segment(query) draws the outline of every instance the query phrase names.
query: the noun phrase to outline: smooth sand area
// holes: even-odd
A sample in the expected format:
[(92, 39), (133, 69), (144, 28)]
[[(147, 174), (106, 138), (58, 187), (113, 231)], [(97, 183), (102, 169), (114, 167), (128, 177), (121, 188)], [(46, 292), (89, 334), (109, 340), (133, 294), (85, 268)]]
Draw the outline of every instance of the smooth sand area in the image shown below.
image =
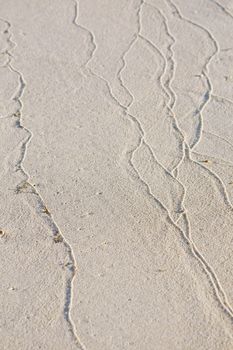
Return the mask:
[(81, 0), (0, 0), (0, 256), (0, 350), (233, 350), (233, 69), (233, 0)]

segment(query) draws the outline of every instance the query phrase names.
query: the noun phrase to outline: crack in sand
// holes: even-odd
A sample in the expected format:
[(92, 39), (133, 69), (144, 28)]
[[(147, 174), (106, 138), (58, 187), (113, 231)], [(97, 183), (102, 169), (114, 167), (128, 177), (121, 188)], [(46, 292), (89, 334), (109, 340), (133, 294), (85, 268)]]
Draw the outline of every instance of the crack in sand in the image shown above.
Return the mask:
[[(136, 150), (144, 143), (150, 148), (144, 139), (144, 131), (139, 121), (135, 117), (128, 113), (128, 109), (132, 102), (126, 107), (121, 104), (113, 95), (109, 82), (97, 74), (87, 67), (88, 64), (91, 60), (97, 47), (94, 37), (94, 34), (89, 30), (78, 23), (78, 3), (75, 1), (75, 16), (73, 20), (73, 24), (86, 32), (91, 39), (91, 43), (92, 49), (89, 57), (83, 65), (82, 68), (87, 68), (91, 75), (98, 78), (104, 82), (107, 87), (112, 100), (123, 110), (125, 115), (135, 124), (139, 133), (138, 141), (136, 145), (133, 149), (126, 152), (126, 160), (127, 162), (126, 167), (130, 166), (129, 172), (133, 178), (140, 182), (144, 189), (144, 191), (151, 200), (159, 206), (167, 218), (168, 222), (177, 229), (183, 241), (189, 249), (189, 253), (200, 263), (209, 281), (217, 301), (224, 312), (229, 316), (231, 321), (233, 320), (233, 312), (229, 306), (226, 296), (213, 270), (201, 254), (190, 237), (188, 237), (172, 219), (164, 205), (152, 194), (150, 187), (141, 177), (133, 162), (133, 156)], [(140, 17), (137, 37), (134, 37), (134, 42), (136, 41), (140, 32), (141, 26)], [(138, 10), (138, 16), (140, 16), (140, 12), (144, 1), (142, 1)], [(125, 56), (128, 51), (123, 53), (121, 58)], [(129, 51), (132, 46), (132, 42), (128, 49)], [(121, 67), (120, 71), (122, 71)]]
[(210, 63), (214, 56), (216, 56), (220, 51), (219, 47), (217, 42), (210, 32), (204, 27), (182, 16), (180, 11), (176, 5), (170, 0), (166, 0), (170, 7), (174, 16), (175, 16), (181, 20), (191, 24), (192, 25), (200, 29), (205, 32), (210, 39), (214, 46), (214, 50), (212, 54), (208, 57), (202, 69), (201, 73), (204, 77), (207, 83), (208, 88), (205, 94), (204, 95), (203, 100), (200, 106), (196, 109), (195, 114), (200, 116), (200, 121), (196, 131), (196, 135), (194, 140), (190, 147), (192, 149), (200, 142), (203, 125), (203, 121), (202, 112), (207, 104), (210, 102), (213, 89), (211, 81), (208, 75), (208, 67)]
[(227, 8), (222, 5), (217, 1), (215, 0), (211, 0), (212, 4), (213, 3), (222, 10), (225, 14), (233, 19), (233, 15), (227, 10)]
[(12, 33), (10, 33), (12, 26), (10, 22), (4, 19), (0, 19), (6, 24), (7, 28), (5, 31), (8, 35), (7, 41), (8, 47), (5, 52), (7, 56), (7, 61), (5, 65), (11, 71), (18, 76), (19, 83), (19, 87), (13, 99), (19, 106), (15, 112), (11, 117), (17, 116), (18, 120), (15, 124), (16, 127), (24, 130), (27, 134), (26, 140), (21, 143), (21, 154), (15, 166), (16, 171), (20, 171), (24, 177), (23, 181), (17, 185), (15, 192), (18, 194), (22, 193), (24, 189), (30, 189), (32, 194), (36, 196), (38, 208), (38, 214), (43, 217), (52, 232), (53, 236), (54, 242), (62, 242), (70, 261), (66, 264), (67, 270), (65, 293), (65, 297), (63, 311), (64, 320), (66, 321), (69, 331), (74, 341), (78, 346), (80, 350), (84, 350), (84, 349), (76, 333), (76, 329), (71, 317), (71, 307), (72, 301), (73, 283), (75, 276), (77, 267), (75, 257), (71, 246), (65, 238), (54, 219), (52, 214), (47, 209), (45, 203), (41, 195), (30, 182), (30, 176), (24, 168), (23, 163), (25, 159), (28, 147), (33, 135), (31, 131), (23, 125), (22, 118), (22, 114), (23, 104), (21, 99), (25, 89), (26, 85), (23, 74), (12, 65), (13, 56), (11, 50), (17, 45), (12, 39)]
[[(212, 281), (214, 289), (215, 289), (217, 298), (224, 310), (230, 317), (233, 321), (233, 310), (228, 300), (225, 292), (214, 270), (211, 266), (205, 259), (201, 253), (196, 246), (191, 236), (191, 228), (189, 220), (187, 214), (185, 214), (185, 218), (188, 228), (188, 237), (194, 249), (194, 253), (197, 258), (203, 265), (210, 277)], [(201, 106), (200, 113), (201, 113), (205, 106), (210, 100), (212, 91), (212, 85), (208, 76), (208, 66), (213, 58), (219, 51), (219, 47), (216, 41), (208, 30), (200, 25), (190, 20), (183, 17), (178, 9), (171, 0), (167, 0), (167, 1), (173, 10), (173, 14), (174, 14), (179, 18), (188, 22), (195, 26), (204, 30), (208, 35), (214, 43), (215, 47), (215, 52), (208, 58), (202, 71), (207, 80), (209, 88), (207, 92), (208, 98)], [(206, 170), (213, 177), (214, 177), (218, 184), (218, 188), (223, 197), (225, 204), (233, 209), (226, 190), (225, 186), (222, 181), (214, 172), (210, 170), (205, 166), (196, 161), (191, 158), (191, 151), (194, 146), (200, 141), (201, 135), (201, 128), (198, 140), (191, 148), (186, 143), (186, 155), (188, 159), (192, 162), (196, 164)]]
[[(164, 169), (165, 173), (167, 171), (159, 161), (157, 160), (151, 147), (146, 140), (146, 134), (140, 122), (134, 115), (130, 114), (128, 110), (134, 101), (134, 96), (123, 83), (123, 79), (121, 75), (123, 68), (121, 67), (117, 73), (123, 87), (129, 92), (132, 98), (131, 102), (126, 106), (125, 106), (118, 101), (111, 89), (109, 82), (90, 69), (91, 74), (95, 76), (104, 81), (108, 88), (111, 97), (124, 112), (124, 115), (128, 117), (134, 124), (139, 134), (139, 139), (135, 147), (131, 150), (126, 153), (126, 157), (128, 157), (128, 163), (131, 167), (129, 170), (132, 176), (132, 169), (133, 165), (131, 161), (134, 153), (138, 150), (143, 142), (149, 150), (152, 155), (155, 162)], [(159, 74), (159, 82), (162, 87), (161, 79), (165, 71), (166, 60), (164, 58), (160, 50), (140, 34), (141, 30), (141, 10), (144, 3), (142, 0), (136, 13), (138, 14), (138, 25), (137, 32), (130, 43), (127, 48), (122, 54), (120, 59), (124, 62), (124, 67), (126, 67), (126, 56), (138, 39), (144, 40), (148, 44), (155, 50), (164, 61), (164, 65)], [(93, 57), (94, 53), (97, 48), (97, 44), (95, 43), (94, 34), (88, 30), (88, 33), (91, 39), (92, 51), (88, 59), (83, 66), (87, 67)], [(176, 124), (175, 117), (171, 117), (173, 120), (172, 125), (175, 131), (181, 135), (181, 133)], [(78, 13), (78, 5), (76, 2), (75, 7), (75, 17), (73, 22), (75, 25)], [(163, 92), (169, 97), (169, 96), (164, 88), (162, 88)], [(174, 167), (174, 168), (179, 164), (183, 157), (183, 156)], [(77, 25), (84, 30), (85, 30), (83, 26)], [(178, 211), (184, 212), (183, 211), (182, 207)], [(182, 147), (182, 154), (183, 152), (183, 145)], [(173, 112), (168, 108), (171, 113)], [(168, 172), (169, 176), (171, 174)]]
[[(161, 10), (152, 4), (145, 2), (145, 5), (154, 9), (159, 15), (163, 22), (166, 33), (166, 35), (170, 38), (172, 42), (167, 47), (167, 49), (169, 53), (166, 58), (167, 66), (171, 65), (169, 70), (167, 79), (164, 84), (166, 87), (167, 91), (169, 91), (170, 98), (169, 105), (171, 109), (172, 110), (175, 105), (176, 100), (176, 96), (175, 92), (172, 88), (171, 84), (174, 78), (175, 68), (175, 62), (173, 58), (174, 54), (173, 53), (172, 47), (175, 45), (176, 41), (169, 31), (168, 24), (166, 17), (164, 15)], [(177, 125), (178, 125), (178, 121), (176, 120)], [(175, 114), (174, 117), (175, 119)]]
[(225, 143), (226, 143), (231, 147), (233, 148), (233, 144), (223, 137), (214, 133), (207, 131), (203, 130), (203, 133), (214, 136), (215, 137), (219, 139)]
[[(181, 163), (182, 163), (184, 156), (184, 136), (180, 128), (179, 128), (177, 120), (171, 107), (166, 102), (166, 106), (168, 110), (171, 114), (171, 117), (168, 113), (168, 117), (172, 119), (172, 125), (173, 131), (177, 133), (180, 137), (181, 151), (182, 149), (182, 156), (177, 160), (175, 165), (174, 165), (169, 173), (173, 174), (178, 168)], [(147, 43), (152, 49), (155, 52), (159, 55), (163, 62), (162, 66), (164, 67), (159, 75), (158, 80), (161, 87), (162, 92), (171, 100), (170, 97), (171, 96), (168, 89), (167, 90), (162, 82), (162, 79), (165, 74), (167, 67), (166, 58), (158, 47), (148, 39), (142, 35), (140, 34), (139, 33), (139, 37)], [(157, 162), (160, 166), (164, 168), (162, 164), (157, 160)], [(153, 153), (152, 148), (151, 151)]]
[(142, 6), (144, 2), (145, 1), (141, 0), (140, 4), (136, 12), (137, 20), (137, 28), (138, 26), (137, 34), (136, 32), (133, 36), (133, 38), (129, 44), (127, 49), (125, 51), (121, 56), (122, 66), (118, 71), (116, 75), (119, 81), (122, 88), (126, 90), (129, 95), (131, 99), (131, 101), (124, 107), (128, 108), (131, 106), (134, 100), (134, 96), (132, 94), (126, 86), (123, 81), (122, 75), (121, 75), (124, 70), (126, 66), (126, 62), (125, 58), (127, 54), (131, 49), (137, 40), (139, 35), (141, 26), (140, 19), (140, 15), (142, 7)]
[(220, 101), (224, 103), (225, 103), (225, 101), (231, 104), (233, 104), (233, 100), (230, 99), (219, 95), (212, 94), (211, 96), (213, 100), (214, 99), (218, 101)]
[[(192, 250), (193, 253), (202, 264), (211, 279), (213, 286), (215, 290), (218, 301), (222, 304), (222, 300), (223, 302), (224, 311), (230, 312), (229, 313), (229, 314), (232, 318), (233, 312), (230, 306), (225, 293), (220, 283), (214, 270), (211, 266), (205, 259), (200, 252), (192, 239), (191, 235), (191, 231), (189, 219), (185, 208), (184, 202), (186, 190), (184, 185), (179, 181), (177, 179), (177, 181), (182, 187), (184, 191), (184, 195), (183, 200), (181, 204), (184, 209), (184, 211), (183, 215), (187, 225), (188, 229), (187, 236), (186, 235), (181, 229), (181, 231), (184, 235), (189, 241), (191, 245), (190, 246)], [(179, 220), (182, 217), (180, 216), (174, 224), (176, 224)], [(186, 144), (186, 148), (189, 150), (188, 146)], [(167, 31), (169, 34), (168, 28), (167, 26)], [(182, 135), (182, 131), (180, 130), (180, 131)], [(172, 41), (175, 42), (175, 39)]]
[[(137, 169), (133, 164), (133, 157), (134, 151), (128, 159), (128, 161), (132, 168), (134, 173), (134, 177), (139, 181), (145, 186), (147, 195), (153, 199), (159, 205), (161, 209), (165, 210), (166, 214), (167, 214), (170, 221), (179, 231), (181, 235), (188, 245), (192, 253), (201, 264), (207, 276), (210, 281), (212, 286), (218, 302), (221, 306), (224, 312), (226, 312), (232, 321), (233, 312), (230, 306), (223, 288), (222, 287), (213, 268), (211, 266), (205, 259), (200, 252), (193, 241), (191, 237), (189, 220), (186, 211), (183, 215), (188, 227), (188, 231), (187, 236), (177, 225), (178, 219), (175, 223), (170, 216), (169, 212), (165, 206), (154, 196), (148, 183), (145, 182), (141, 177)], [(143, 138), (141, 143), (145, 143), (149, 149), (152, 153), (154, 159), (156, 159), (149, 145), (148, 145)], [(185, 192), (186, 190), (182, 183), (177, 180), (181, 185)], [(143, 38), (144, 40), (148, 41), (148, 40), (139, 34), (139, 37)], [(155, 49), (160, 50), (154, 46), (150, 41), (149, 42)], [(189, 155), (189, 149), (187, 145), (186, 146)]]
[[(131, 102), (127, 107), (120, 103), (113, 93), (110, 85), (108, 81), (98, 74), (94, 72), (88, 67), (88, 63), (90, 63), (96, 49), (97, 49), (97, 45), (95, 41), (94, 35), (91, 31), (79, 24), (78, 20), (79, 10), (78, 12), (78, 7), (79, 3), (75, 1), (75, 16), (73, 22), (73, 24), (85, 31), (87, 34), (91, 39), (91, 44), (92, 48), (91, 53), (89, 57), (83, 65), (82, 68), (87, 68), (90, 73), (95, 77), (101, 79), (99, 80), (103, 81), (107, 88), (110, 96), (112, 100), (118, 107), (120, 107), (124, 114), (136, 127), (138, 135), (138, 141), (134, 149), (126, 153), (131, 155), (130, 157), (131, 159), (132, 154), (140, 147), (142, 140), (144, 136), (144, 131), (140, 123), (137, 118), (127, 112), (129, 107), (132, 103), (132, 100)], [(138, 38), (138, 34), (137, 33), (134, 37), (126, 51), (122, 54), (121, 58), (124, 63), (124, 58), (125, 56), (130, 49)], [(137, 11), (138, 15), (139, 15), (143, 1), (141, 1), (139, 7)], [(117, 73), (121, 80), (121, 76), (120, 75), (122, 70), (122, 66)], [(138, 33), (139, 33), (140, 29), (140, 26), (138, 29)]]

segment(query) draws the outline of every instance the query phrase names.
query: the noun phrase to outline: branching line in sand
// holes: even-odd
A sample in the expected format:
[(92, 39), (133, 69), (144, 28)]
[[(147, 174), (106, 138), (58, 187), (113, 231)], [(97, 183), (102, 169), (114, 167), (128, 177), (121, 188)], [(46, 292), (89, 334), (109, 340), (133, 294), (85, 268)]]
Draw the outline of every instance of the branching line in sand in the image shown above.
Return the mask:
[[(170, 67), (169, 75), (167, 79), (164, 84), (163, 89), (164, 90), (166, 89), (167, 93), (170, 97), (169, 103), (167, 106), (172, 115), (174, 122), (175, 130), (177, 130), (181, 136), (183, 141), (182, 144), (182, 156), (180, 160), (171, 172), (172, 175), (176, 180), (178, 176), (179, 167), (182, 163), (184, 159), (185, 149), (185, 136), (179, 125), (178, 121), (173, 110), (177, 100), (176, 94), (171, 85), (171, 84), (174, 79), (176, 66), (174, 58), (173, 46), (175, 45), (176, 41), (175, 37), (170, 33), (168, 24), (167, 19), (161, 10), (152, 4), (145, 2), (146, 6), (150, 7), (158, 13), (164, 25), (165, 30), (167, 37), (171, 39), (171, 43), (167, 47), (169, 54), (165, 57), (159, 49), (158, 47), (157, 47), (166, 63), (166, 67)], [(180, 205), (184, 208), (185, 189), (183, 185), (178, 181), (184, 190), (184, 193), (182, 201)], [(154, 44), (151, 42), (152, 46)], [(162, 87), (162, 82), (161, 85)]]
[[(209, 103), (212, 97), (217, 99), (219, 96), (214, 95), (212, 94), (213, 88), (210, 80), (207, 74), (208, 72), (208, 67), (211, 61), (215, 55), (217, 55), (220, 51), (218, 44), (216, 40), (208, 30), (204, 27), (195, 22), (192, 21), (182, 16), (180, 11), (176, 5), (171, 1), (173, 0), (166, 0), (170, 6), (173, 11), (173, 14), (178, 17), (178, 18), (187, 22), (205, 31), (211, 40), (214, 44), (215, 48), (215, 52), (210, 56), (209, 57), (206, 62), (203, 69), (203, 72), (207, 72), (205, 74), (209, 88), (209, 91), (206, 92), (206, 97), (204, 101), (199, 110), (199, 112), (201, 112), (206, 104)], [(200, 166), (207, 170), (211, 173), (209, 169), (202, 165), (197, 162), (193, 161), (194, 162), (198, 164)], [(213, 173), (214, 177), (218, 177), (217, 178), (218, 181), (222, 182), (220, 178), (215, 174)], [(190, 151), (193, 150), (194, 145), (193, 147), (189, 147), (187, 144), (186, 147), (190, 148)], [(217, 1), (212, 0), (213, 2), (217, 4), (222, 8), (222, 6), (217, 3)], [(231, 101), (226, 99), (227, 101), (231, 103)], [(225, 98), (221, 97), (220, 98), (224, 99)], [(200, 137), (198, 141), (199, 143), (200, 139)], [(187, 153), (189, 153), (190, 156), (190, 152)]]
[(213, 3), (222, 10), (225, 14), (233, 19), (233, 16), (229, 10), (228, 12), (228, 9), (222, 5), (217, 1), (215, 0), (211, 0), (212, 4)]
[[(186, 209), (184, 203), (185, 198), (186, 190), (184, 186), (181, 182), (177, 180), (178, 183), (182, 186), (184, 193), (182, 204), (182, 206), (184, 210), (183, 216), (188, 228), (188, 232), (184, 233), (179, 227), (179, 229), (182, 235), (184, 235), (187, 240), (188, 240), (190, 247), (191, 250), (194, 256), (199, 260), (208, 276), (215, 291), (215, 294), (218, 300), (218, 301), (223, 308), (226, 313), (232, 318), (233, 316), (233, 312), (230, 306), (224, 291), (218, 279), (214, 270), (202, 255), (196, 246), (191, 236), (191, 231), (189, 219), (187, 215)], [(189, 149), (187, 145), (185, 145), (187, 151), (188, 149), (188, 157), (190, 157), (189, 153)], [(174, 224), (177, 226), (177, 223), (181, 217), (181, 215), (176, 221)], [(169, 33), (168, 26), (165, 28), (167, 29), (167, 33)], [(182, 131), (180, 130), (180, 131), (182, 135)], [(172, 37), (174, 39), (173, 42), (176, 40)], [(152, 45), (154, 44), (150, 42)], [(169, 36), (171, 37), (170, 33)]]
[(224, 103), (227, 102), (231, 104), (233, 104), (233, 100), (229, 99), (229, 98), (218, 95), (212, 94), (212, 95), (211, 97), (219, 102), (220, 101)]
[[(141, 184), (144, 189), (144, 191), (153, 202), (157, 204), (166, 216), (170, 224), (176, 228), (189, 249), (192, 255), (201, 265), (212, 287), (215, 296), (219, 304), (231, 321), (233, 320), (233, 313), (228, 304), (227, 300), (220, 284), (213, 270), (200, 253), (191, 239), (185, 234), (171, 217), (167, 209), (153, 194), (149, 186), (141, 177), (133, 162), (133, 156), (137, 149), (144, 143), (149, 147), (144, 139), (144, 131), (140, 123), (137, 118), (128, 113), (128, 109), (133, 101), (126, 107), (123, 105), (115, 98), (108, 81), (88, 68), (88, 63), (90, 62), (97, 47), (94, 37), (94, 34), (89, 30), (78, 23), (78, 3), (75, 1), (75, 16), (73, 22), (77, 27), (85, 31), (90, 38), (93, 49), (89, 57), (83, 67), (84, 68), (88, 69), (91, 75), (103, 81), (107, 87), (110, 95), (115, 104), (123, 110), (125, 115), (134, 123), (139, 133), (139, 136), (137, 144), (133, 150), (128, 150), (126, 153), (126, 158), (128, 170), (131, 176)], [(139, 20), (138, 21), (138, 29), (137, 34), (134, 38), (134, 42), (132, 42), (127, 49), (120, 58), (124, 61), (126, 55), (133, 45), (133, 44), (138, 38), (141, 28), (140, 13), (144, 1), (141, 1), (138, 11)], [(122, 68), (116, 73), (120, 75)]]
[[(154, 53), (159, 56), (162, 62), (162, 68), (160, 73), (158, 76), (158, 81), (161, 87), (161, 91), (165, 94), (167, 98), (171, 101), (171, 97), (169, 85), (169, 82), (167, 87), (166, 88), (162, 82), (162, 79), (164, 76), (166, 72), (167, 66), (167, 61), (165, 57), (159, 48), (151, 41), (145, 37), (141, 34), (139, 34), (139, 38), (140, 38), (151, 48)], [(166, 169), (174, 178), (173, 174), (182, 162), (184, 158), (184, 136), (180, 128), (179, 128), (177, 120), (171, 107), (169, 103), (166, 103), (166, 107), (169, 113), (166, 115), (171, 119), (172, 123), (172, 125), (173, 131), (177, 133), (179, 140), (180, 145), (182, 153), (182, 156), (176, 161), (174, 161), (173, 165), (170, 170)], [(156, 160), (159, 165), (165, 169), (161, 163), (157, 160)], [(151, 148), (151, 152), (153, 153), (153, 151)], [(156, 159), (155, 154), (154, 157)]]
[[(199, 250), (196, 246), (192, 238), (191, 233), (191, 228), (190, 224), (189, 219), (185, 212), (185, 219), (188, 226), (188, 235), (187, 237), (192, 245), (194, 254), (203, 265), (211, 280), (216, 293), (217, 298), (220, 304), (223, 308), (226, 313), (230, 316), (231, 321), (233, 321), (233, 310), (228, 300), (225, 292), (214, 270), (211, 266), (205, 259)], [(171, 0), (167, 0), (167, 2), (170, 6), (173, 11), (173, 15), (177, 16), (178, 18), (187, 22), (205, 31), (214, 44), (215, 48), (214, 52), (207, 60), (203, 68), (202, 73), (207, 80), (209, 89), (206, 94), (207, 98), (205, 102), (201, 106), (200, 113), (201, 113), (205, 105), (210, 101), (213, 88), (210, 80), (208, 76), (208, 67), (211, 61), (216, 54), (219, 53), (219, 47), (217, 41), (213, 37), (211, 33), (204, 27), (188, 19), (183, 17), (175, 4)], [(207, 168), (207, 167), (192, 159), (191, 155), (191, 151), (194, 146), (200, 141), (201, 133), (200, 134), (197, 141), (191, 148), (186, 143), (186, 157), (192, 162), (203, 168), (206, 171), (213, 177), (217, 183), (218, 188), (223, 197), (225, 204), (233, 210), (233, 208), (229, 199), (225, 186), (220, 178), (212, 171)]]
[[(91, 40), (92, 51), (89, 57), (83, 65), (83, 67), (87, 68), (90, 73), (94, 76), (100, 79), (104, 82), (108, 89), (111, 98), (115, 103), (119, 107), (120, 107), (126, 117), (134, 124), (138, 134), (139, 135), (138, 140), (134, 148), (126, 152), (126, 157), (128, 161), (128, 164), (127, 168), (132, 177), (134, 175), (132, 159), (134, 154), (140, 147), (143, 143), (148, 149), (153, 156), (154, 161), (161, 167), (162, 167), (167, 174), (168, 175), (173, 176), (163, 166), (156, 158), (153, 151), (150, 146), (147, 142), (145, 138), (145, 132), (139, 120), (133, 115), (129, 113), (129, 109), (134, 101), (134, 97), (130, 91), (132, 99), (130, 103), (126, 106), (120, 103), (114, 94), (108, 81), (101, 76), (91, 70), (88, 66), (92, 59), (95, 51), (97, 49), (97, 45), (94, 38), (94, 34), (87, 29), (80, 25), (78, 21), (78, 4), (79, 3), (75, 2), (75, 16), (73, 22), (76, 26), (86, 31), (89, 36)], [(126, 56), (133, 46), (138, 39), (145, 41), (148, 39), (142, 37), (141, 32), (141, 12), (144, 1), (141, 1), (139, 6), (136, 12), (138, 17), (137, 26), (137, 30), (132, 40), (129, 44), (126, 50), (121, 54), (121, 59), (124, 63), (124, 67), (126, 67)], [(121, 74), (123, 70), (122, 66), (117, 73), (117, 75), (123, 85), (123, 88), (128, 89), (124, 84)], [(164, 66), (159, 75), (159, 82), (164, 73)], [(155, 46), (152, 50), (159, 51)], [(167, 94), (166, 90), (162, 89), (164, 93)], [(173, 125), (174, 129), (177, 126)], [(152, 45), (152, 43), (146, 43)], [(128, 167), (130, 165), (130, 170)], [(176, 131), (179, 132), (179, 130)]]
[[(133, 101), (133, 97), (131, 93), (132, 101), (126, 106), (120, 103), (114, 95), (109, 82), (104, 78), (89, 68), (88, 65), (90, 63), (97, 48), (97, 45), (95, 41), (94, 34), (88, 29), (79, 24), (78, 18), (79, 14), (79, 3), (75, 0), (75, 18), (74, 16), (73, 24), (77, 26), (77, 28), (81, 29), (87, 33), (91, 40), (92, 51), (89, 57), (83, 65), (82, 68), (86, 68), (91, 75), (101, 80), (105, 85), (111, 98), (112, 102), (122, 110), (124, 115), (131, 121), (136, 128), (138, 135), (138, 139), (137, 143), (133, 149), (134, 150), (127, 151), (127, 155), (128, 154), (132, 155), (140, 146), (142, 142), (145, 133), (142, 126), (136, 117), (128, 113), (128, 109)], [(120, 82), (125, 90), (121, 77), (121, 73), (125, 65), (125, 57), (131, 48), (138, 38), (138, 34), (140, 30), (140, 24), (138, 21), (138, 27), (137, 34), (134, 35), (132, 40), (125, 51), (121, 56), (120, 60), (121, 59), (123, 63), (123, 67), (121, 67), (117, 73), (117, 76), (120, 77)], [(137, 14), (139, 15), (143, 1), (141, 1), (139, 6), (137, 10)]]
[[(171, 84), (174, 78), (174, 74), (176, 66), (175, 65), (175, 61), (173, 58), (174, 54), (172, 48), (176, 42), (175, 38), (170, 33), (166, 17), (164, 15), (161, 10), (152, 4), (150, 3), (145, 2), (146, 6), (150, 7), (158, 13), (164, 25), (165, 31), (167, 35), (171, 40), (171, 42), (167, 47), (168, 53), (169, 51), (169, 55), (167, 58), (166, 56), (167, 66), (169, 61), (171, 67), (170, 70), (169, 75), (164, 85), (169, 93), (170, 97), (169, 106), (172, 110), (176, 102), (177, 97), (176, 96), (175, 91), (172, 89)], [(178, 121), (176, 120), (177, 125), (178, 125)], [(174, 117), (175, 119), (175, 114)]]
[(53, 235), (53, 239), (55, 243), (62, 243), (66, 251), (69, 261), (66, 265), (67, 271), (65, 290), (65, 297), (63, 311), (64, 320), (66, 321), (69, 331), (74, 341), (80, 350), (85, 350), (78, 338), (73, 320), (70, 313), (71, 309), (73, 289), (73, 283), (75, 276), (77, 267), (74, 253), (71, 246), (65, 238), (53, 217), (52, 213), (49, 212), (41, 195), (30, 182), (30, 176), (23, 166), (29, 144), (32, 139), (33, 135), (32, 131), (31, 131), (23, 125), (22, 118), (23, 103), (22, 98), (26, 85), (23, 74), (15, 68), (12, 62), (14, 58), (11, 51), (17, 45), (12, 39), (12, 33), (10, 33), (12, 26), (8, 20), (0, 19), (5, 23), (7, 28), (3, 33), (8, 34), (7, 42), (8, 46), (5, 52), (7, 59), (5, 66), (12, 72), (18, 76), (19, 83), (19, 87), (13, 99), (18, 105), (18, 106), (15, 112), (11, 117), (17, 117), (17, 120), (15, 124), (16, 128), (22, 129), (26, 132), (27, 136), (21, 145), (21, 153), (17, 162), (15, 165), (15, 171), (20, 171), (24, 177), (23, 181), (17, 185), (15, 192), (18, 194), (23, 193), (25, 189), (30, 189), (30, 193), (36, 197), (38, 208), (38, 212), (43, 219), (45, 220)]
[(213, 132), (203, 130), (203, 133), (209, 135), (210, 135), (214, 137), (219, 139), (225, 143), (227, 143), (233, 150), (233, 144), (229, 141), (223, 137), (214, 133), (211, 133)]
[(219, 46), (216, 40), (210, 32), (206, 28), (199, 24), (183, 16), (178, 8), (174, 3), (174, 2), (170, 0), (166, 0), (170, 7), (172, 11), (174, 16), (175, 16), (181, 20), (186, 22), (200, 29), (206, 33), (212, 43), (213, 43), (214, 47), (213, 53), (208, 57), (202, 69), (201, 73), (204, 77), (207, 83), (208, 88), (205, 94), (202, 102), (198, 109), (195, 112), (195, 114), (200, 116), (200, 122), (196, 132), (196, 136), (194, 141), (193, 142), (190, 146), (191, 150), (192, 149), (200, 142), (203, 125), (203, 121), (202, 112), (207, 104), (210, 102), (213, 89), (211, 81), (208, 74), (208, 68), (210, 63), (214, 57), (215, 56), (220, 52)]

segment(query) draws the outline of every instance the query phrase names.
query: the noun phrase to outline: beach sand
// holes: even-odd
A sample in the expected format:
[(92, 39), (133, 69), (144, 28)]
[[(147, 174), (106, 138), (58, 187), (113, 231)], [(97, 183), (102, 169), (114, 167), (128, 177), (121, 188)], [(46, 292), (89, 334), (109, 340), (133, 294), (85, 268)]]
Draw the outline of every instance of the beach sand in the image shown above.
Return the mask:
[(169, 350), (228, 350), (233, 349), (233, 127), (233, 3), (229, 0), (107, 0), (82, 0), (78, 2), (65, 0), (0, 0), (0, 178), (0, 243), (1, 253), (0, 276), (0, 350)]

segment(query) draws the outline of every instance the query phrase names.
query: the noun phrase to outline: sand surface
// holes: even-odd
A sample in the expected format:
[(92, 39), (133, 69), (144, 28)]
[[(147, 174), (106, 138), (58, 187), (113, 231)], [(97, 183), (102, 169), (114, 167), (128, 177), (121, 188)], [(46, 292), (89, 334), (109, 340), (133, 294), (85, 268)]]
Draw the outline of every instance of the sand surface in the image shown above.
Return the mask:
[(0, 275), (0, 350), (8, 350), (229, 350), (233, 349), (233, 44), (233, 0), (79, 0), (0, 0), (0, 222), (0, 244), (1, 252)]

